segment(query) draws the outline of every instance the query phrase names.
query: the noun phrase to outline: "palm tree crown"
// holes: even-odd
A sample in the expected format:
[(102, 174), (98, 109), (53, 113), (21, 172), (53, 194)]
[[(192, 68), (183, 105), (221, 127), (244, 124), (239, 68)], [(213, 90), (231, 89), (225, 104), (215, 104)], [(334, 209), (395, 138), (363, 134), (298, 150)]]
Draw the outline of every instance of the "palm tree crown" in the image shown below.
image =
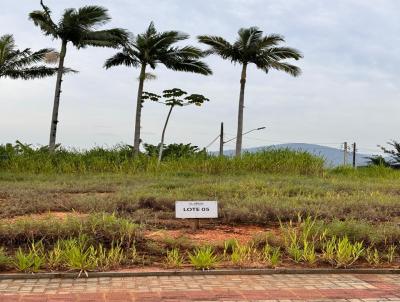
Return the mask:
[(200, 49), (192, 46), (178, 47), (172, 45), (178, 42), (189, 38), (189, 35), (175, 31), (169, 31), (158, 33), (152, 21), (145, 32), (135, 36), (131, 36), (129, 40), (124, 46), (122, 51), (110, 58), (104, 63), (107, 69), (114, 66), (123, 65), (130, 67), (138, 67), (143, 64), (149, 65), (154, 70), (158, 64), (162, 64), (172, 70), (198, 73), (208, 75), (212, 74), (210, 68), (204, 63), (199, 60), (206, 55)]
[(32, 52), (29, 48), (21, 50), (16, 49), (15, 41), (12, 35), (4, 35), (0, 37), (0, 78), (7, 77), (14, 79), (24, 79), (24, 80), (51, 76), (57, 73), (57, 68), (52, 68), (45, 65), (36, 65), (47, 61), (46, 60), (46, 56), (55, 50), (47, 48), (34, 52)]
[(293, 48), (287, 47), (278, 47), (278, 44), (285, 41), (282, 35), (274, 34), (263, 36), (263, 32), (256, 27), (252, 27), (248, 28), (243, 28), (238, 31), (238, 39), (232, 44), (227, 41), (223, 38), (218, 36), (199, 36), (198, 38), (200, 42), (211, 47), (206, 51), (211, 54), (216, 54), (225, 59), (231, 60), (231, 62), (243, 64), (253, 63), (260, 69), (267, 72), (271, 69), (274, 69), (286, 72), (294, 76), (301, 75), (301, 69), (282, 60), (291, 59), (298, 60), (303, 57), (299, 51)]
[(98, 27), (105, 24), (111, 20), (111, 19), (106, 8), (95, 6), (85, 6), (78, 9), (70, 8), (65, 10), (59, 22), (55, 23), (52, 19), (50, 9), (41, 2), (42, 8), (43, 9), (34, 11), (29, 14), (29, 18), (33, 21), (35, 25), (39, 27), (45, 35), (71, 43), (78, 48), (83, 48), (89, 46), (112, 47), (118, 47), (127, 37), (127, 31), (118, 28), (105, 30), (97, 30)]
[(154, 70), (158, 64), (162, 64), (170, 70), (190, 72), (206, 75), (212, 74), (211, 69), (201, 60), (206, 54), (198, 48), (191, 46), (180, 47), (173, 45), (182, 40), (188, 39), (189, 35), (175, 31), (157, 32), (157, 31), (152, 21), (145, 32), (135, 36), (131, 36), (124, 46), (122, 50), (106, 61), (104, 65), (107, 69), (114, 66), (124, 65), (130, 67), (141, 67), (139, 79), (139, 84), (137, 96), (134, 142), (134, 152), (138, 154), (140, 143), (140, 131), (143, 87), (146, 76), (146, 67), (149, 66)]
[(240, 83), (240, 89), (237, 132), (236, 143), (236, 155), (240, 156), (242, 147), (243, 123), (244, 95), (248, 64), (253, 63), (258, 68), (268, 73), (270, 69), (273, 69), (286, 72), (293, 76), (298, 76), (301, 72), (300, 68), (285, 61), (287, 59), (293, 59), (298, 60), (303, 57), (298, 50), (288, 47), (278, 47), (279, 43), (284, 42), (284, 38), (280, 35), (274, 34), (263, 36), (263, 32), (256, 27), (243, 28), (238, 31), (238, 39), (232, 44), (227, 41), (223, 38), (218, 36), (209, 36), (203, 35), (198, 37), (199, 41), (209, 46), (207, 53), (211, 54), (215, 54), (234, 63), (238, 63), (242, 65), (242, 69)]

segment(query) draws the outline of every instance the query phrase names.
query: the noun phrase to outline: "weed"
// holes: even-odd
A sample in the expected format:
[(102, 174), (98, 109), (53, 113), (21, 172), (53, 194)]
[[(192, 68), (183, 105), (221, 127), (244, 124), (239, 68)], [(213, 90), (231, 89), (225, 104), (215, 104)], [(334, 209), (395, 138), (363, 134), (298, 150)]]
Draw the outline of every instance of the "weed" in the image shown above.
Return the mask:
[(322, 248), (322, 259), (331, 264), (335, 264), (336, 252), (336, 247), (337, 241), (335, 236), (334, 235), (331, 239), (323, 241)]
[(116, 244), (112, 243), (111, 248), (107, 249), (101, 244), (99, 244), (96, 252), (96, 256), (97, 260), (96, 261), (97, 267), (101, 269), (106, 270), (112, 269), (119, 266), (124, 260), (125, 256), (120, 244)]
[(63, 261), (63, 249), (62, 247), (64, 244), (62, 240), (58, 240), (56, 244), (54, 246), (52, 250), (48, 253), (47, 260), (47, 266), (52, 270), (62, 267)]
[(303, 244), (302, 257), (301, 257), (304, 261), (309, 263), (310, 264), (315, 264), (315, 263), (317, 260), (317, 256), (315, 251), (315, 247), (313, 242), (310, 242), (306, 240), (304, 240)]
[(386, 261), (389, 263), (393, 263), (393, 262), (395, 258), (397, 246), (392, 244), (388, 246), (385, 255)]
[(337, 265), (337, 267), (347, 267), (351, 265), (357, 261), (362, 254), (364, 250), (362, 242), (358, 242), (352, 243), (349, 241), (348, 237), (345, 236), (337, 241), (336, 250), (335, 260)]
[(381, 262), (381, 257), (377, 249), (372, 247), (368, 247), (365, 251), (365, 258), (370, 265), (379, 265)]
[(0, 270), (6, 269), (9, 265), (10, 263), (10, 259), (8, 255), (6, 253), (3, 247), (0, 247)]
[(179, 249), (175, 248), (171, 249), (173, 250), (167, 250), (166, 255), (165, 263), (168, 268), (180, 268), (182, 265), (184, 260), (180, 253)]
[(263, 260), (270, 266), (274, 268), (280, 264), (281, 260), (281, 252), (279, 247), (273, 247), (268, 244), (268, 243), (264, 246), (263, 253)]
[(254, 258), (258, 258), (258, 254), (257, 250), (252, 246), (254, 245), (239, 244), (241, 243), (237, 242), (236, 243), (232, 248), (232, 252), (230, 258), (231, 261), (233, 265), (242, 267), (243, 266), (250, 263)]
[(214, 268), (218, 263), (219, 261), (218, 257), (214, 253), (214, 251), (212, 247), (208, 246), (204, 246), (202, 247), (196, 248), (193, 253), (188, 253), (188, 256), (192, 265), (197, 269), (206, 270)]
[(225, 260), (228, 256), (228, 254), (232, 254), (233, 250), (237, 247), (239, 243), (238, 243), (237, 239), (233, 238), (231, 238), (224, 241), (224, 245), (223, 258), (225, 258)]
[(33, 242), (30, 246), (28, 252), (24, 252), (21, 247), (17, 251), (15, 254), (14, 266), (20, 271), (25, 272), (38, 272), (40, 268), (42, 268), (46, 261), (46, 259), (42, 242), (35, 243)]
[(63, 255), (66, 267), (71, 270), (79, 270), (78, 278), (83, 273), (88, 277), (88, 271), (96, 268), (98, 264), (98, 260), (96, 251), (93, 246), (88, 244), (88, 238), (82, 235), (75, 239), (69, 239), (64, 242), (64, 250)]

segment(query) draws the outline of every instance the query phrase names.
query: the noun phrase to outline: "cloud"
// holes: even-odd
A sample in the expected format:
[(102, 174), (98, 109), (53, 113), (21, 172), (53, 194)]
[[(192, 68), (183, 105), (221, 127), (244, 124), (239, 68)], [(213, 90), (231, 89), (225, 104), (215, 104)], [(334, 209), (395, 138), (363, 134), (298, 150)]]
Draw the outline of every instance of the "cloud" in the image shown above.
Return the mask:
[[(267, 74), (250, 67), (246, 89), (245, 129), (249, 129), (268, 124), (268, 129), (245, 139), (245, 146), (263, 145), (272, 141), (289, 142), (298, 141), (315, 143), (324, 142), (340, 143), (345, 140), (356, 141), (360, 147), (370, 148), (398, 136), (398, 119), (400, 92), (397, 67), (400, 63), (400, 24), (398, 20), (399, 0), (344, 0), (330, 1), (308, 0), (267, 1), (263, 0), (222, 0), (186, 1), (176, 0), (135, 2), (126, 0), (98, 0), (96, 4), (107, 6), (114, 21), (109, 25), (127, 28), (134, 33), (142, 32), (152, 19), (159, 30), (179, 29), (192, 35), (191, 43), (196, 43), (195, 36), (201, 34), (219, 34), (233, 42), (240, 27), (256, 25), (267, 33), (275, 32), (285, 35), (288, 44), (301, 50), (305, 57), (298, 63), (304, 74), (297, 79), (275, 71)], [(66, 77), (61, 100), (58, 141), (67, 145), (89, 147), (95, 144), (132, 143), (138, 70), (124, 68), (102, 69), (104, 59), (113, 54), (115, 50), (90, 48), (78, 51), (70, 46), (65, 64), (79, 70), (79, 74)], [(202, 93), (212, 100), (202, 108), (186, 108), (174, 112), (167, 130), (166, 142), (190, 142), (205, 147), (218, 133), (219, 123), (224, 120), (227, 133), (236, 134), (236, 125), (240, 67), (215, 57), (210, 57), (206, 59), (214, 71), (214, 75), (210, 77), (174, 72), (161, 67), (156, 69), (157, 80), (146, 83), (146, 91), (159, 92), (168, 88), (179, 87), (192, 93)], [(49, 129), (54, 83), (54, 78), (25, 82), (0, 79), (0, 144), (20, 139), (27, 142), (46, 144)], [(9, 3), (1, 13), (0, 28), (10, 29), (20, 47), (40, 48), (49, 46), (58, 48), (59, 42), (43, 36), (27, 18), (28, 12), (39, 7), (37, 1), (24, 1), (24, 3)], [(154, 104), (144, 104), (142, 137), (146, 142), (157, 143), (166, 114), (166, 108)], [(59, 15), (63, 8), (93, 4), (88, 0), (46, 0), (47, 4)]]

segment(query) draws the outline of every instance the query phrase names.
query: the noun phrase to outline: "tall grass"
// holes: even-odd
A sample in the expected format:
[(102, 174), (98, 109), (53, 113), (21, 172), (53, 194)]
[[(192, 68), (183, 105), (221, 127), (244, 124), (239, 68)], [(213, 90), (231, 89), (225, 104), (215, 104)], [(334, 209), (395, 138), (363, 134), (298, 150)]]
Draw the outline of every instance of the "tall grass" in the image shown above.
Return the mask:
[(108, 149), (97, 147), (90, 150), (60, 149), (53, 154), (49, 153), (45, 148), (34, 148), (24, 145), (20, 146), (0, 145), (0, 170), (11, 172), (38, 173), (64, 173), (68, 174), (103, 173), (112, 173), (119, 172), (132, 174), (145, 173), (182, 173), (233, 174), (247, 172), (261, 172), (309, 175), (319, 175), (323, 173), (324, 160), (306, 152), (285, 150), (268, 150), (253, 154), (245, 153), (241, 158), (231, 157), (216, 157), (202, 153), (189, 157), (167, 159), (158, 167), (156, 158), (144, 155), (132, 157), (130, 148), (126, 146), (118, 146)]

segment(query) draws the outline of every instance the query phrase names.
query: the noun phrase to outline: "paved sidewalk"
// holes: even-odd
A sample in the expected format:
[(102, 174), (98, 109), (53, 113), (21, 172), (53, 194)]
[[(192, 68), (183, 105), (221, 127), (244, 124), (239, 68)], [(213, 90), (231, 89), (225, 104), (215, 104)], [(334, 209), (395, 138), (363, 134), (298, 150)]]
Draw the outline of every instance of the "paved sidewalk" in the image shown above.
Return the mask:
[(400, 301), (400, 275), (351, 275), (347, 274), (307, 275), (251, 275), (215, 276), (211, 275), (183, 276), (105, 278), (71, 279), (54, 279), (0, 280), (0, 302), (16, 301), (33, 302), (45, 301), (49, 302), (64, 301), (109, 302), (136, 301), (140, 302), (159, 301), (167, 302), (198, 301), (317, 301)]

